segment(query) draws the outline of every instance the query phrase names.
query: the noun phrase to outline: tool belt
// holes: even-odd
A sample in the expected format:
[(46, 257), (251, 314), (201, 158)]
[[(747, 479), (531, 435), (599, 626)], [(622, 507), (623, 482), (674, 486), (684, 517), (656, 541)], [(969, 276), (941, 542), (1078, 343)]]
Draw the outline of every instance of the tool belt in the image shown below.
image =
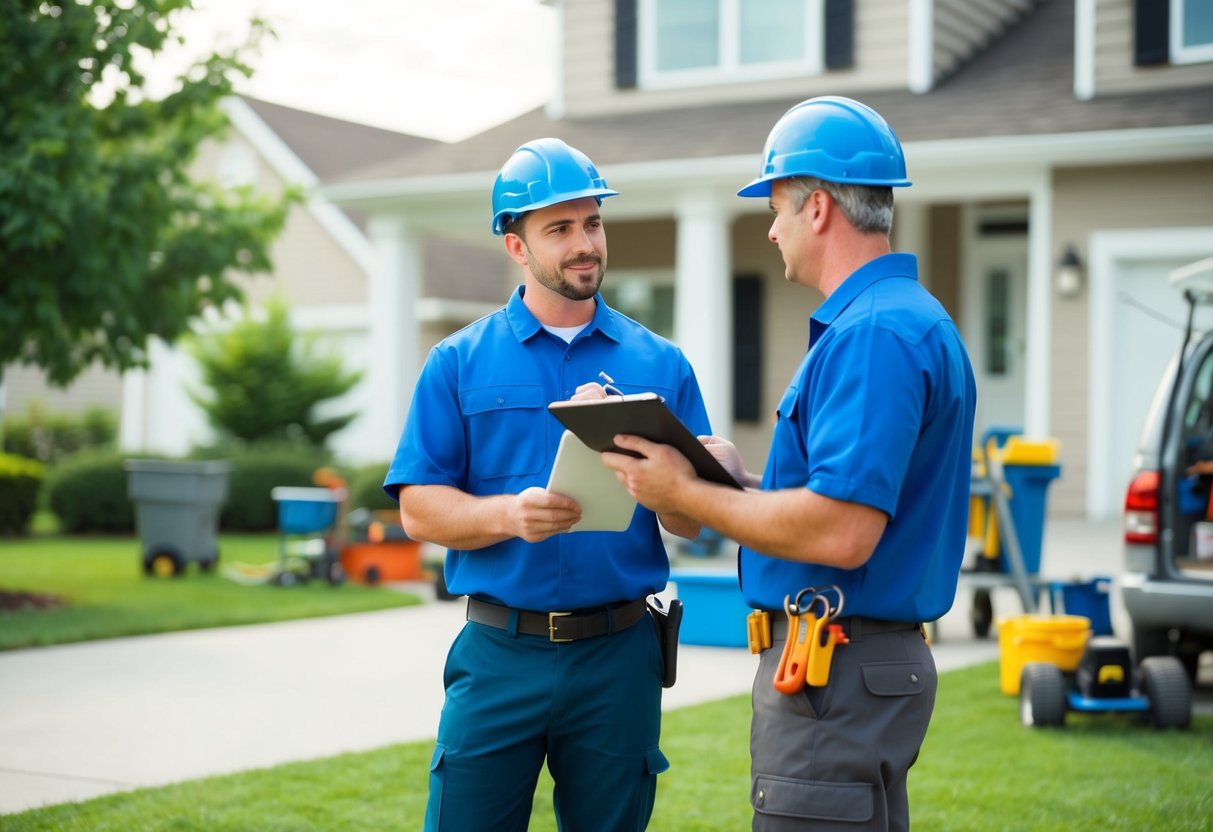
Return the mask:
[[(859, 616), (847, 616), (832, 619), (831, 623), (841, 625), (843, 632), (851, 642), (861, 641), (865, 635), (900, 631), (921, 630), (922, 625), (918, 623), (890, 621)], [(772, 641), (781, 642), (786, 638), (788, 629), (788, 618), (772, 614), (770, 622)]]
[(511, 629), (511, 619), (516, 616), (518, 633), (548, 637), (549, 642), (562, 643), (603, 636), (622, 631), (632, 626), (645, 617), (647, 610), (646, 599), (584, 610), (547, 612), (516, 609), (468, 597), (467, 620), (507, 631)]

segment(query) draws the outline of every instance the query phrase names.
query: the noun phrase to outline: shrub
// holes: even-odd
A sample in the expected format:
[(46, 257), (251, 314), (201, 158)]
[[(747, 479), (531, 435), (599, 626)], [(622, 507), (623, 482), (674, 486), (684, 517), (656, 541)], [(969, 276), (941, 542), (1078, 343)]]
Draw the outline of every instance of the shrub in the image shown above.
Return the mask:
[(399, 505), (385, 493), (382, 486), (389, 466), (386, 462), (363, 466), (354, 471), (349, 482), (349, 504), (350, 509), (365, 508), (372, 510), (396, 510)]
[(28, 532), (29, 524), (36, 507), (39, 489), (43, 479), (43, 466), (35, 460), (15, 455), (0, 454), (0, 534), (12, 534), (23, 535)]
[(269, 531), (277, 528), (277, 507), (271, 496), (272, 488), (280, 486), (295, 486), (314, 487), (313, 473), (326, 463), (324, 455), (307, 447), (272, 446), (261, 448), (255, 447), (223, 457), (232, 464), (227, 499), (221, 512), (220, 525), (226, 531)]
[(4, 451), (50, 464), (79, 451), (93, 449), (113, 449), (117, 434), (117, 417), (108, 409), (96, 407), (77, 413), (52, 413), (36, 402), (31, 402), (21, 415), (6, 417), (4, 421)]
[(60, 462), (53, 467), (47, 486), (47, 500), (49, 508), (59, 518), (61, 530), (66, 533), (96, 532), (129, 533), (135, 530), (134, 506), (128, 496), (127, 474), (124, 466), (126, 455), (115, 451), (94, 451), (81, 452)]

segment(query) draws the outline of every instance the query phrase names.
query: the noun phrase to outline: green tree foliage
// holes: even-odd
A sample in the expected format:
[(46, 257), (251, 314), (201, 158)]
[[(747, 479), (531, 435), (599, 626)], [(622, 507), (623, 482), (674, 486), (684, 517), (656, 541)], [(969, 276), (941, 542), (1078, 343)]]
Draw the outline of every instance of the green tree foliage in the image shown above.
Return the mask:
[(232, 91), (233, 77), (251, 74), (244, 57), (267, 30), (255, 20), (248, 45), (227, 53), (210, 55), (179, 80), (177, 91), (155, 102), (144, 94), (145, 80), (131, 60), (138, 55), (156, 55), (175, 38), (174, 26), (193, 0), (0, 0), (0, 367), (15, 362), (43, 367), (52, 383), (64, 386), (93, 361), (119, 369), (145, 365), (148, 337), (174, 341), (201, 310), (240, 296), (227, 274), (231, 268), (250, 273), (269, 270), (268, 246), (283, 224), (294, 192), (272, 201), (246, 189), (231, 191), (189, 179), (189, 168), (203, 140), (220, 136), (227, 123), (219, 102)]
[(320, 354), (313, 335), (295, 333), (290, 325), (287, 307), (279, 300), (266, 305), (264, 321), (247, 314), (228, 329), (213, 335), (190, 338), (189, 347), (199, 364), (209, 395), (190, 392), (194, 400), (204, 411), (211, 425), (224, 437), (250, 442), (305, 439), (315, 446), (323, 446), (330, 435), (348, 425), (358, 414), (320, 416), (321, 404), (346, 393), (358, 383), (362, 373), (344, 370), (339, 356)]

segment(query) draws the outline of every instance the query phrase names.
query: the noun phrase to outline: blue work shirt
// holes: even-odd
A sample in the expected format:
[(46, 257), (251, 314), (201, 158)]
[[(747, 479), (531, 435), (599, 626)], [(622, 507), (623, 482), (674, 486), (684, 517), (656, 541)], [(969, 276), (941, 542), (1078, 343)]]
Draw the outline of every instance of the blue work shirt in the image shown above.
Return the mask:
[[(546, 331), (522, 301), (525, 288), (520, 286), (504, 308), (449, 336), (432, 349), (420, 374), (404, 431), (383, 487), (394, 497), (400, 485), (449, 485), (476, 496), (516, 494), (532, 486), (546, 486), (564, 427), (545, 408), (552, 401), (569, 399), (577, 387), (608, 373), (621, 393), (656, 392), (694, 434), (710, 434), (705, 406), (690, 363), (676, 346), (608, 306), (598, 294), (593, 320), (569, 343)], [(670, 566), (653, 512), (639, 506), (628, 529), (622, 532), (574, 532), (555, 535), (535, 544), (516, 537), (473, 551), (448, 550), (445, 573), (448, 590), (530, 610), (571, 610), (640, 598), (665, 588)]]
[(961, 338), (945, 310), (918, 282), (915, 256), (891, 253), (871, 261), (849, 276), (811, 316), (809, 349), (780, 402), (772, 443), (761, 487), (766, 490), (806, 487), (829, 498), (871, 506), (890, 516), (888, 524), (869, 561), (853, 570), (776, 559), (744, 547), (739, 555), (743, 597), (753, 607), (781, 611), (786, 596), (809, 586), (839, 585), (846, 597), (843, 613), (896, 621), (932, 621), (952, 606), (966, 539), (973, 421), (976, 396), (973, 372)]

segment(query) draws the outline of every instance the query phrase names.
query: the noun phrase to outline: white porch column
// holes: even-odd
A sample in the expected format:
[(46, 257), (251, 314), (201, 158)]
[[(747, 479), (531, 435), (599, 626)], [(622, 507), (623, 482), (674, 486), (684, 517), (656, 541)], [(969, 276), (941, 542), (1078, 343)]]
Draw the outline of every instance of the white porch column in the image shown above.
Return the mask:
[(731, 244), (731, 215), (719, 201), (707, 192), (686, 194), (677, 204), (674, 330), (674, 340), (686, 354), (694, 369), (704, 397), (713, 432), (724, 437), (732, 436), (733, 364), (732, 359), (733, 337), (732, 327), (733, 315)]
[(1052, 204), (1050, 176), (1046, 170), (1032, 186), (1029, 198), (1029, 223), (1026, 340), (1024, 429), (1026, 436), (1040, 438), (1050, 436), (1051, 383), (1052, 245)]
[(367, 392), (366, 416), (375, 459), (390, 459), (396, 448), (411, 401), (420, 365), (418, 354), (419, 326), (415, 310), (422, 278), (423, 259), (421, 236), (402, 217), (377, 217), (370, 221), (367, 231), (377, 256), (375, 268), (369, 276), (367, 303), (369, 330), (370, 361), (363, 384)]

